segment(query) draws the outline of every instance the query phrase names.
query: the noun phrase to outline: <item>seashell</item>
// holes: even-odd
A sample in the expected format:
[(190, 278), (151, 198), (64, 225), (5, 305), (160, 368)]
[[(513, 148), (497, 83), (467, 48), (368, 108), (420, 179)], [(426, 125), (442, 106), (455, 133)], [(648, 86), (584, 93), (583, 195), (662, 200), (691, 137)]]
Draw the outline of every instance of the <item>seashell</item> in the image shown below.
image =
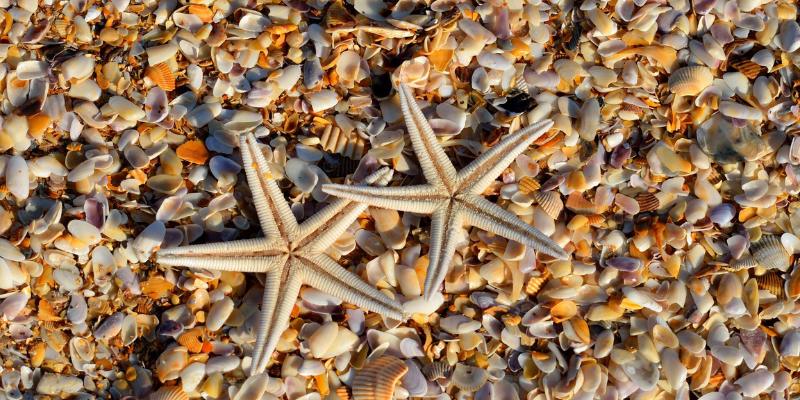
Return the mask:
[(174, 74), (166, 62), (147, 67), (144, 74), (159, 87), (165, 91), (169, 92), (175, 90), (176, 86), (176, 79)]
[(61, 65), (61, 72), (65, 80), (72, 81), (79, 81), (89, 77), (94, 71), (95, 62), (93, 58), (87, 57), (83, 55), (77, 55), (65, 61)]
[(764, 274), (759, 276), (756, 276), (755, 279), (758, 285), (759, 289), (768, 291), (774, 295), (779, 299), (784, 299), (784, 281), (777, 272), (773, 271), (769, 271)]
[(121, 117), (129, 121), (138, 121), (145, 118), (146, 114), (141, 108), (124, 97), (120, 96), (112, 96), (108, 101), (108, 105)]
[(764, 67), (748, 59), (732, 61), (729, 65), (744, 75), (749, 79), (752, 80), (759, 76), (764, 68)]
[(271, 379), (267, 373), (262, 373), (254, 375), (247, 378), (232, 400), (261, 399), (265, 392), (269, 389), (270, 381)]
[(63, 394), (72, 395), (79, 393), (84, 390), (83, 379), (73, 376), (57, 374), (49, 372), (45, 372), (38, 381), (36, 388), (36, 392), (39, 394), (54, 396)]
[(158, 87), (155, 87), (150, 89), (145, 99), (144, 105), (146, 112), (146, 122), (155, 123), (161, 122), (168, 116), (169, 112), (168, 99), (165, 91)]
[(165, 382), (179, 377), (182, 370), (188, 363), (188, 353), (186, 348), (181, 346), (172, 347), (162, 352), (156, 361), (156, 375), (161, 382)]
[(408, 368), (404, 362), (396, 357), (388, 355), (384, 355), (376, 359), (370, 361), (361, 369), (355, 372), (351, 386), (354, 400), (389, 400), (393, 398), (395, 386), (407, 372)]
[(203, 345), (203, 341), (204, 333), (202, 327), (196, 327), (189, 330), (185, 331), (178, 336), (176, 340), (180, 345), (185, 346), (190, 353), (197, 353), (201, 352)]
[(147, 398), (150, 400), (189, 400), (189, 397), (186, 393), (181, 387), (175, 386), (171, 386), (167, 387), (165, 386), (154, 392)]
[(448, 379), (453, 369), (451, 365), (446, 362), (440, 361), (435, 361), (430, 363), (423, 366), (422, 371), (426, 378), (430, 381), (432, 381), (443, 378)]
[(545, 270), (541, 275), (532, 277), (527, 282), (524, 291), (530, 296), (536, 296), (542, 288), (546, 282), (550, 279), (551, 275), (550, 270)]
[(564, 207), (564, 204), (560, 196), (557, 192), (537, 192), (539, 191), (533, 193), (533, 198), (546, 214), (552, 218), (557, 219)]
[(480, 322), (469, 318), (463, 315), (451, 315), (440, 320), (439, 325), (442, 330), (455, 335), (466, 333), (473, 332), (480, 328), (481, 324)]
[(485, 369), (460, 363), (457, 363), (452, 373), (451, 379), (454, 386), (461, 390), (468, 392), (474, 392), (481, 388), (487, 381), (489, 377), (488, 373)]
[(672, 72), (668, 80), (668, 84), (670, 91), (678, 96), (695, 96), (713, 83), (714, 77), (710, 69), (704, 66), (689, 66), (680, 68)]
[(380, 236), (386, 248), (399, 250), (405, 247), (407, 237), (409, 230), (403, 223), (398, 212), (394, 210), (371, 208), (369, 212), (375, 220), (375, 229)]
[(7, 320), (13, 320), (26, 306), (31, 295), (24, 291), (14, 293), (5, 298), (0, 305), (0, 312)]
[(339, 98), (335, 91), (331, 90), (324, 90), (312, 93), (307, 95), (306, 97), (311, 107), (315, 113), (321, 112), (333, 107), (339, 102)]
[(750, 257), (746, 256), (732, 262), (729, 266), (734, 270), (738, 270), (746, 268), (751, 268), (758, 265), (768, 269), (777, 269), (781, 271), (785, 271), (789, 268), (790, 264), (789, 254), (783, 246), (779, 237), (775, 235), (764, 235), (759, 241), (751, 244), (750, 249), (752, 256)]
[(310, 193), (316, 186), (318, 181), (318, 177), (310, 167), (309, 164), (297, 158), (292, 158), (287, 161), (285, 166), (286, 176), (298, 189), (304, 193)]
[(148, 65), (153, 66), (164, 63), (166, 61), (167, 61), (177, 54), (179, 48), (177, 44), (171, 41), (165, 44), (156, 46), (149, 47), (145, 50), (148, 58)]
[(181, 159), (191, 163), (201, 165), (205, 164), (209, 157), (209, 153), (202, 141), (198, 140), (190, 140), (180, 145), (176, 150), (177, 156)]
[(30, 189), (29, 184), (30, 181), (28, 165), (24, 159), (18, 155), (14, 155), (9, 158), (5, 166), (5, 174), (6, 186), (9, 192), (15, 196), (19, 201), (24, 200), (28, 197)]
[(102, 340), (106, 341), (114, 337), (119, 334), (122, 328), (122, 325), (125, 314), (118, 312), (106, 318), (94, 331), (94, 337), (98, 340)]
[(569, 319), (577, 315), (578, 310), (576, 303), (570, 300), (561, 301), (551, 308), (550, 313), (554, 323), (560, 323)]
[(209, 310), (206, 322), (206, 326), (210, 332), (218, 331), (232, 314), (234, 307), (234, 303), (229, 297), (224, 297), (224, 298), (214, 303)]
[(754, 371), (744, 375), (734, 382), (740, 389), (743, 395), (749, 397), (755, 397), (764, 392), (771, 386), (774, 381), (774, 375), (764, 367), (760, 367)]
[(49, 71), (48, 63), (41, 61), (32, 60), (30, 61), (23, 61), (17, 64), (16, 72), (17, 76), (17, 79), (24, 80), (29, 80), (33, 79), (46, 77)]
[(635, 199), (639, 206), (639, 211), (642, 212), (654, 211), (660, 208), (660, 200), (653, 193), (647, 192), (643, 192), (636, 195)]
[(198, 362), (193, 362), (184, 368), (180, 373), (181, 384), (184, 391), (189, 392), (193, 392), (198, 386), (206, 375), (206, 368), (205, 364)]

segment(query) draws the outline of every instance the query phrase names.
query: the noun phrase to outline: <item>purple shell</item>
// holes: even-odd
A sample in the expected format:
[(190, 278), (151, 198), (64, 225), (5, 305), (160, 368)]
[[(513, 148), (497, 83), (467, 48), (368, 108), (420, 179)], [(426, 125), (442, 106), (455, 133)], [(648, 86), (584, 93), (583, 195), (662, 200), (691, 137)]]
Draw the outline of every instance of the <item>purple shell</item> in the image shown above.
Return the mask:
[(643, 265), (641, 260), (635, 258), (629, 257), (617, 257), (606, 260), (606, 267), (609, 267), (617, 269), (621, 271), (630, 272), (638, 271)]

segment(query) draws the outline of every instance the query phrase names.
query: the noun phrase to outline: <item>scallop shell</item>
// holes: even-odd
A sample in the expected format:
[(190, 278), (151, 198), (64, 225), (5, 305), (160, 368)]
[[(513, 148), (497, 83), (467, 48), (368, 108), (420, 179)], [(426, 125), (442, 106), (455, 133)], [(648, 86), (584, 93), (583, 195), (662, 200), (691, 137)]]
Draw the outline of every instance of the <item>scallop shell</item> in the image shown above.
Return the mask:
[(189, 352), (194, 353), (198, 353), (202, 350), (203, 344), (203, 334), (204, 336), (203, 328), (197, 327), (186, 331), (177, 337), (177, 342), (187, 348)]
[(171, 386), (167, 387), (162, 387), (155, 392), (151, 393), (148, 399), (151, 400), (189, 400), (188, 396), (181, 387), (175, 386)]
[(652, 193), (648, 192), (643, 192), (636, 195), (635, 199), (639, 205), (640, 212), (644, 212), (657, 210), (660, 206), (660, 202), (658, 198)]
[(487, 381), (489, 376), (488, 372), (484, 369), (459, 363), (456, 365), (452, 375), (452, 383), (459, 389), (464, 391), (473, 392), (481, 388)]
[(531, 177), (525, 176), (518, 183), (519, 191), (525, 194), (529, 194), (537, 191), (541, 187), (540, 183)]
[(786, 271), (790, 264), (789, 254), (781, 242), (779, 236), (773, 235), (764, 235), (758, 242), (751, 244), (750, 249), (752, 255), (756, 262), (761, 266), (768, 269), (777, 269), (781, 271)]
[(756, 281), (758, 285), (759, 289), (768, 291), (780, 299), (784, 299), (784, 284), (783, 280), (777, 272), (773, 271), (769, 271), (763, 275), (755, 277)]
[(564, 203), (561, 199), (559, 194), (555, 192), (534, 192), (533, 196), (536, 201), (539, 205), (548, 215), (554, 219), (557, 219), (564, 207)]
[(714, 76), (709, 68), (702, 66), (690, 66), (678, 69), (671, 74), (668, 80), (668, 84), (670, 91), (678, 96), (695, 96), (713, 83)]
[(384, 355), (369, 362), (361, 369), (355, 372), (352, 386), (353, 400), (388, 400), (392, 399), (395, 386), (399, 381), (408, 371), (408, 367), (403, 361), (396, 357), (388, 355)]
[(453, 367), (446, 362), (441, 361), (437, 361), (423, 366), (422, 371), (426, 378), (431, 381), (438, 379), (445, 378), (449, 378), (452, 371)]
[(176, 79), (174, 74), (167, 63), (161, 63), (148, 67), (145, 72), (146, 76), (162, 89), (167, 92), (175, 90), (176, 86)]

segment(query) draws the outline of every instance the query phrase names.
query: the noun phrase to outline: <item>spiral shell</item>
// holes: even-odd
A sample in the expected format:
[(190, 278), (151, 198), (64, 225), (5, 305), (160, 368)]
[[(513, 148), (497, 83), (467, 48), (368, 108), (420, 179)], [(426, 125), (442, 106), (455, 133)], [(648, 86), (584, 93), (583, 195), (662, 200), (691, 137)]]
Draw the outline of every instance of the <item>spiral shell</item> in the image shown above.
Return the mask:
[(773, 271), (769, 271), (763, 275), (755, 277), (756, 281), (758, 285), (759, 289), (768, 291), (780, 299), (784, 299), (784, 282), (777, 272)]
[(687, 66), (679, 69), (673, 72), (668, 81), (668, 85), (671, 92), (678, 96), (696, 96), (704, 89), (712, 84), (714, 77), (710, 69), (704, 66)]
[(644, 212), (657, 210), (660, 206), (660, 202), (658, 198), (652, 193), (648, 192), (643, 192), (636, 195), (635, 199), (639, 205), (640, 212)]
[(175, 90), (176, 86), (176, 80), (174, 74), (166, 63), (161, 63), (148, 67), (145, 72), (146, 76), (162, 89), (167, 92)]
[(408, 372), (408, 367), (402, 360), (393, 356), (385, 355), (367, 363), (362, 369), (358, 370), (355, 374), (352, 386), (353, 400), (388, 400), (392, 399), (395, 385)]
[(167, 387), (162, 387), (158, 390), (149, 395), (149, 400), (189, 400), (188, 396), (181, 387), (177, 386), (171, 386)]
[(489, 376), (488, 372), (485, 369), (458, 363), (455, 368), (452, 375), (452, 381), (455, 386), (461, 390), (472, 392), (476, 391), (482, 387), (487, 381)]
[(449, 378), (452, 371), (453, 367), (446, 362), (441, 361), (437, 361), (423, 366), (422, 371), (426, 378), (432, 381), (438, 379), (445, 378)]
[(555, 192), (534, 192), (533, 196), (536, 201), (539, 205), (548, 215), (554, 219), (557, 219), (564, 207), (564, 205), (561, 199), (559, 194)]

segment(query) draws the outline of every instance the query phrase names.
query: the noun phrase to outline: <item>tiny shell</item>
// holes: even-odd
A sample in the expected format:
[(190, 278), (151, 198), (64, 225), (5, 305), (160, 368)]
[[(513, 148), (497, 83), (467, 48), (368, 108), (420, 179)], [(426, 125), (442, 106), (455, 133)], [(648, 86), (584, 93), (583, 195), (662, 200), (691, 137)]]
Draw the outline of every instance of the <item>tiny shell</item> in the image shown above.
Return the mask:
[(389, 400), (393, 398), (394, 389), (399, 380), (407, 373), (408, 368), (404, 362), (395, 356), (385, 355), (367, 363), (362, 369), (356, 371), (352, 384), (353, 396), (353, 400)]

